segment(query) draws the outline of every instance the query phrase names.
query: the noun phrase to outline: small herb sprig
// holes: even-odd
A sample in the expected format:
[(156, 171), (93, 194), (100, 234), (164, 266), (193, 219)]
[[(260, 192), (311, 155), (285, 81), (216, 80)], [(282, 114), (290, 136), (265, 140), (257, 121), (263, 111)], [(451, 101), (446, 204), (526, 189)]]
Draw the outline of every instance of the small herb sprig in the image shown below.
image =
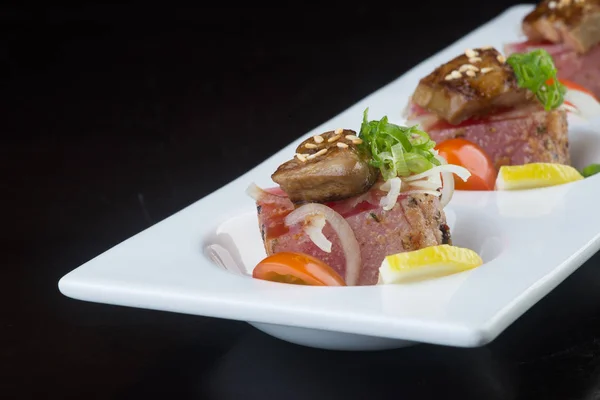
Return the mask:
[(600, 173), (600, 164), (591, 164), (582, 169), (582, 175), (587, 178), (588, 177), (592, 176), (598, 173)]
[(545, 49), (537, 49), (527, 53), (515, 53), (509, 56), (506, 61), (513, 69), (517, 78), (517, 83), (519, 87), (531, 90), (547, 111), (554, 109), (563, 104), (566, 88), (559, 81), (557, 77), (557, 69), (550, 54)]

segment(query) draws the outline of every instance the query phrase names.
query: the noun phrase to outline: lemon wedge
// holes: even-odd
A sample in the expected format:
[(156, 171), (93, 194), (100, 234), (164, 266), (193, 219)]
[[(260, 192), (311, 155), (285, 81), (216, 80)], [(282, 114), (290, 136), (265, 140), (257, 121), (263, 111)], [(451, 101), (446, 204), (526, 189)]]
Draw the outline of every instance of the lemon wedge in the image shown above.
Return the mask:
[(531, 189), (558, 185), (585, 179), (577, 169), (567, 165), (551, 163), (528, 163), (530, 164), (507, 166), (502, 166), (499, 170), (495, 185), (497, 190), (510, 190)]
[(389, 284), (410, 282), (440, 277), (472, 269), (484, 264), (481, 258), (477, 253), (470, 249), (447, 245), (436, 245), (413, 251), (400, 253), (388, 256), (384, 260), (379, 270), (380, 274), (379, 283), (384, 284)]

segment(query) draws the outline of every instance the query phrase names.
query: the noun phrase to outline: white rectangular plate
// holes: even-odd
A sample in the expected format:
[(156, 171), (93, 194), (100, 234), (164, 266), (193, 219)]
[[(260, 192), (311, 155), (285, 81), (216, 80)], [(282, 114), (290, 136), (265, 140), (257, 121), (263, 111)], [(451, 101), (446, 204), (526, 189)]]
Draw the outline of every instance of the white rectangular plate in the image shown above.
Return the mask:
[[(523, 4), (512, 8), (411, 70), (404, 75), (303, 136), (252, 170), (206, 197), (75, 269), (60, 280), (59, 287), (64, 295), (80, 300), (286, 326), (464, 347), (480, 346), (489, 342), (595, 253), (600, 248), (600, 212), (596, 212), (600, 175), (571, 184), (538, 190), (508, 193), (494, 192), (457, 192), (446, 210), (455, 245), (472, 248), (483, 257), (485, 264), (475, 270), (415, 284), (338, 288), (286, 285), (253, 279), (227, 271), (215, 264), (204, 250), (208, 245), (217, 244), (230, 250), (233, 263), (248, 271), (265, 255), (258, 230), (255, 203), (243, 193), (252, 181), (263, 187), (273, 186), (270, 176), (277, 166), (291, 157), (297, 145), (311, 135), (340, 127), (359, 130), (363, 109), (369, 107), (370, 120), (388, 115), (391, 121), (402, 123), (401, 111), (420, 78), (469, 47), (492, 45), (501, 50), (504, 43), (520, 39), (520, 21), (532, 6)], [(600, 160), (600, 137), (597, 124), (572, 123), (570, 134), (572, 156), (576, 167)]]

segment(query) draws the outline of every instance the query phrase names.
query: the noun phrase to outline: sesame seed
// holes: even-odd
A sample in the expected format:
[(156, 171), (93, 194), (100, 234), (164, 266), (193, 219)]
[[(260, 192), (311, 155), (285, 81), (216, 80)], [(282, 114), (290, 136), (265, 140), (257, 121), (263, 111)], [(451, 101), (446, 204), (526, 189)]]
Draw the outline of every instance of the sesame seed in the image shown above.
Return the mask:
[(465, 50), (465, 55), (469, 58), (477, 57), (479, 55), (478, 52), (475, 51), (470, 48)]
[(551, 9), (555, 9), (557, 7), (557, 3), (554, 1), (552, 1), (548, 3), (548, 8)]
[(475, 77), (476, 75), (477, 74), (473, 71), (471, 70), (467, 70), (469, 71), (466, 71), (466, 75), (470, 77)]
[(338, 142), (337, 145), (337, 147), (342, 148), (348, 148), (348, 145), (342, 142)]
[(327, 151), (326, 147), (325, 149), (322, 149), (316, 153), (312, 154), (307, 157), (309, 160), (317, 157), (326, 153)]
[(363, 140), (359, 138), (355, 139), (354, 140), (353, 138), (352, 143), (356, 145), (364, 143), (363, 142)]
[(303, 154), (297, 153), (295, 155), (301, 162), (305, 162), (307, 161), (306, 157)]
[(569, 6), (571, 4), (571, 0), (559, 0), (558, 7), (559, 8), (561, 8), (565, 6)]
[(351, 135), (347, 135), (346, 134), (345, 139), (350, 140), (356, 140), (357, 138), (357, 136), (353, 135), (349, 134)]
[(489, 45), (487, 45), (480, 48), (483, 50), (488, 50), (493, 48), (493, 46)]
[(459, 72), (465, 72), (470, 70), (475, 72), (479, 71), (479, 68), (471, 64), (464, 64), (459, 68)]
[(452, 75), (450, 74), (449, 74), (445, 76), (445, 80), (448, 81), (452, 80), (453, 79), (454, 79)]
[(329, 144), (330, 143), (334, 142), (340, 138), (341, 136), (342, 135), (338, 134), (334, 136), (333, 136), (328, 139)]
[(307, 143), (303, 146), (309, 149), (314, 149), (318, 147), (316, 144), (311, 143)]
[(504, 63), (506, 62), (506, 58), (502, 55), (498, 55), (497, 58), (497, 59), (500, 63)]
[(484, 67), (486, 68), (482, 68), (480, 72), (483, 74), (485, 74), (492, 71), (494, 69), (490, 67)]
[(479, 57), (471, 57), (473, 58), (469, 58), (469, 62), (472, 64), (479, 62), (480, 62), (483, 60)]
[(322, 136), (318, 135), (317, 135), (313, 137), (313, 140), (318, 144), (322, 143), (324, 140)]
[(453, 78), (458, 79), (462, 77), (462, 75), (459, 71), (455, 70), (451, 72), (452, 79)]
[(334, 133), (337, 134), (341, 134), (343, 133), (343, 129), (341, 128), (339, 128), (335, 130)]

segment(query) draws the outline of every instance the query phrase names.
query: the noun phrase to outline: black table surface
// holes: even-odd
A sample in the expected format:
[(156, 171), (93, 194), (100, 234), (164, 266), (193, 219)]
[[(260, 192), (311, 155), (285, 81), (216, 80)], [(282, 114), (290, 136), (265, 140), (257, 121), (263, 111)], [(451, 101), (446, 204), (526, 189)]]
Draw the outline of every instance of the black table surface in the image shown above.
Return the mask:
[(296, 138), (334, 116), (515, 3), (506, 1), (435, 2), (421, 1), (406, 7), (390, 8), (377, 4), (343, 5), (333, 8), (296, 4), (291, 8), (265, 9), (255, 7), (231, 9), (176, 8), (173, 4), (112, 6), (83, 3), (72, 9), (52, 8), (30, 9), (2, 6), (0, 66), (1, 130), (4, 136), (0, 156), (2, 166), (3, 252), (0, 328), (0, 398), (64, 398), (350, 399), (379, 398), (402, 399), (600, 399), (600, 286), (599, 255), (590, 260), (485, 347), (469, 349), (422, 345), (391, 351), (358, 353), (325, 351), (297, 346), (269, 337), (243, 322), (83, 302), (64, 297), (56, 285), (61, 276), (102, 252), (203, 197), (253, 167)]

